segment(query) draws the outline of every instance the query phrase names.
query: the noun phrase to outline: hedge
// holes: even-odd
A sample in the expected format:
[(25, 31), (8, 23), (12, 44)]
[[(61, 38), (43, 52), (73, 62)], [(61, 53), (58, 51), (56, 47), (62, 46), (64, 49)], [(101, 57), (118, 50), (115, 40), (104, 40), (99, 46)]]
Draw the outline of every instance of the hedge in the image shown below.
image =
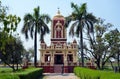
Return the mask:
[(33, 68), (29, 69), (26, 69), (23, 73), (22, 71), (16, 74), (18, 75), (20, 79), (38, 79), (41, 75), (42, 77), (43, 69), (41, 68)]
[(7, 72), (6, 73), (7, 69), (4, 71), (0, 72), (0, 79), (38, 79), (41, 75), (42, 77), (43, 69), (41, 68), (30, 68), (22, 70), (21, 70), (17, 72), (12, 73), (14, 72)]
[(0, 79), (20, 79), (19, 76), (15, 75), (16, 74), (12, 74), (8, 73), (10, 74), (0, 74)]
[(103, 71), (95, 70), (84, 68), (79, 67), (75, 67), (74, 70), (75, 75), (76, 75), (81, 79), (120, 79), (120, 74), (119, 73), (109, 72), (111, 71), (106, 72), (108, 71)]

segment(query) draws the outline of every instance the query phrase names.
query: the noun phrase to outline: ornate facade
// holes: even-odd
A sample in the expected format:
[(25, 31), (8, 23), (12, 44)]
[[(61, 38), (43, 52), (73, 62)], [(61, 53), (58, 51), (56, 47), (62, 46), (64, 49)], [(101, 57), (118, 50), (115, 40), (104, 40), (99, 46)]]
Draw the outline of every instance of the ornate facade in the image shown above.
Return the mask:
[[(45, 42), (43, 41), (41, 42), (40, 47), (41, 47), (40, 50), (40, 66), (43, 67), (45, 73), (46, 72), (63, 72), (61, 71), (66, 72), (72, 72), (73, 67), (76, 66), (77, 66), (77, 53), (78, 49), (76, 40), (75, 39), (72, 43), (68, 44), (67, 43), (66, 31), (65, 24), (65, 18), (61, 15), (59, 9), (57, 13), (53, 18), (51, 26), (51, 42), (50, 46), (47, 46)], [(69, 69), (70, 68), (72, 69)]]

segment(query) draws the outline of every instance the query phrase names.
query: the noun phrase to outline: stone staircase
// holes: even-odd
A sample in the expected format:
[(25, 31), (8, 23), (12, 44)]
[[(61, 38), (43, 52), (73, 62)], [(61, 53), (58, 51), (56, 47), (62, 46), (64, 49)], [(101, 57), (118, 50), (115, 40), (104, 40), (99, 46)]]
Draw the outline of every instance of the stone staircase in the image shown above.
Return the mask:
[(62, 73), (63, 67), (63, 65), (54, 65), (54, 73)]

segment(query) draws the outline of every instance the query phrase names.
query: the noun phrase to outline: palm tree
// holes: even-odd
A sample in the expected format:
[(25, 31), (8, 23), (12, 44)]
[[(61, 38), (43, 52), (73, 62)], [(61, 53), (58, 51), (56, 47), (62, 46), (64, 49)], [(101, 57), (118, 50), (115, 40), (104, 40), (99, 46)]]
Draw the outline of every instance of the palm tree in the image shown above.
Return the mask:
[(44, 41), (44, 35), (47, 33), (49, 33), (49, 29), (47, 25), (45, 24), (48, 23), (49, 23), (50, 19), (49, 15), (45, 14), (41, 14), (41, 16), (39, 12), (40, 12), (39, 6), (36, 8), (34, 8), (34, 13), (32, 14), (29, 13), (24, 16), (24, 25), (22, 29), (22, 33), (25, 34), (26, 39), (28, 39), (29, 35), (28, 37), (28, 32), (29, 32), (32, 39), (33, 39), (33, 33), (34, 35), (34, 54), (35, 52), (34, 57), (34, 65), (36, 68), (37, 58), (37, 33), (41, 34), (40, 35), (40, 41)]
[[(73, 9), (72, 15), (71, 15), (66, 18), (66, 23), (67, 21), (66, 26), (72, 21), (74, 21), (74, 22), (71, 26), (69, 33), (70, 35), (74, 36), (76, 34), (78, 38), (80, 35), (80, 43), (81, 53), (81, 57), (82, 61), (81, 59), (82, 65), (83, 68), (84, 66), (84, 60), (83, 45), (83, 29), (86, 25), (87, 31), (87, 33), (93, 32), (93, 22), (96, 22), (95, 15), (94, 17), (91, 13), (87, 13), (87, 10), (86, 3), (84, 3), (80, 6), (76, 5), (78, 4), (71, 3), (71, 6)], [(76, 28), (76, 32), (75, 30)]]

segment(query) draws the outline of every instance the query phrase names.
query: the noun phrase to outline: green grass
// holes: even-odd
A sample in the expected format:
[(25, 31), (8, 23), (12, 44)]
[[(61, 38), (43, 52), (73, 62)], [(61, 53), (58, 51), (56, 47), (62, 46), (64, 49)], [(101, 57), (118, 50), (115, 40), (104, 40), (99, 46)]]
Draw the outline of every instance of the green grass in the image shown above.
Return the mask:
[(74, 73), (79, 77), (81, 78), (79, 79), (120, 79), (120, 74), (119, 73), (115, 73), (111, 71), (107, 71), (93, 70), (85, 68), (76, 67), (75, 69), (74, 67)]
[(12, 69), (10, 68), (0, 68), (0, 73), (7, 73), (12, 72)]

